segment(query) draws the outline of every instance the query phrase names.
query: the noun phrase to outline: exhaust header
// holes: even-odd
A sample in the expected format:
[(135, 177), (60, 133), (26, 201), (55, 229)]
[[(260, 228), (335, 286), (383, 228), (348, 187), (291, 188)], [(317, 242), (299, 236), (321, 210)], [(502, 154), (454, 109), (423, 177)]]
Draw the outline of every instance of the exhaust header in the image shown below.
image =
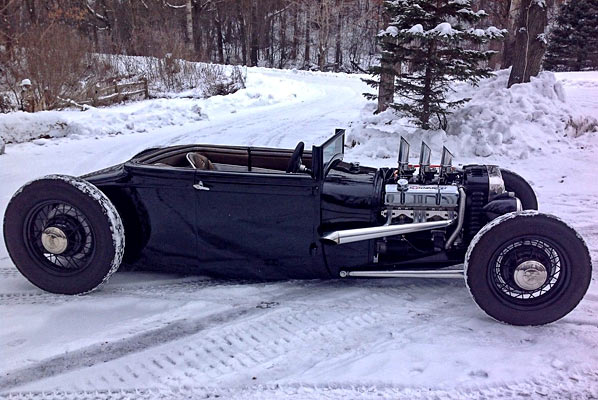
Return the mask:
[(342, 244), (390, 236), (411, 233), (421, 231), (443, 228), (447, 227), (452, 224), (455, 220), (445, 220), (441, 221), (437, 221), (396, 225), (386, 225), (373, 227), (334, 231), (326, 234), (321, 237), (321, 241), (328, 244)]

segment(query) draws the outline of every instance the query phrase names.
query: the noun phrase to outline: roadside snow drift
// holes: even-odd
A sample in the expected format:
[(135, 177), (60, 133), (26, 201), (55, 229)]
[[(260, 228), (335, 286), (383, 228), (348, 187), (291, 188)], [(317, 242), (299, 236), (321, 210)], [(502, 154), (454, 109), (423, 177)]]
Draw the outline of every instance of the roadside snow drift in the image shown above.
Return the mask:
[(102, 108), (91, 108), (86, 111), (71, 110), (61, 111), (46, 111), (35, 113), (18, 112), (0, 115), (0, 139), (8, 143), (21, 143), (36, 140), (72, 136), (76, 138), (149, 132), (161, 128), (171, 126), (179, 126), (207, 119), (214, 115), (233, 114), (240, 110), (273, 105), (283, 102), (287, 104), (296, 101), (301, 101), (314, 92), (312, 88), (298, 82), (292, 85), (282, 85), (280, 80), (264, 79), (264, 73), (252, 69), (248, 77), (247, 88), (226, 96), (214, 96), (206, 99), (188, 98), (155, 99)]
[(449, 116), (447, 130), (426, 131), (413, 127), (408, 119), (399, 117), (392, 109), (378, 115), (372, 115), (375, 105), (370, 102), (363, 111), (363, 121), (355, 125), (347, 139), (349, 146), (355, 147), (355, 152), (369, 157), (384, 158), (395, 157), (401, 134), (411, 143), (414, 157), (419, 150), (419, 144), (423, 139), (435, 150), (440, 150), (443, 144), (461, 156), (478, 156), (505, 155), (517, 158), (528, 158), (531, 153), (548, 154), (558, 150), (565, 143), (570, 144), (572, 139), (584, 135), (591, 135), (598, 131), (598, 125), (593, 117), (581, 114), (568, 105), (563, 87), (552, 72), (543, 72), (529, 83), (515, 85), (507, 89), (509, 70), (500, 70), (493, 77), (483, 80), (477, 88), (467, 84), (455, 84), (453, 98), (472, 98), (469, 102)]

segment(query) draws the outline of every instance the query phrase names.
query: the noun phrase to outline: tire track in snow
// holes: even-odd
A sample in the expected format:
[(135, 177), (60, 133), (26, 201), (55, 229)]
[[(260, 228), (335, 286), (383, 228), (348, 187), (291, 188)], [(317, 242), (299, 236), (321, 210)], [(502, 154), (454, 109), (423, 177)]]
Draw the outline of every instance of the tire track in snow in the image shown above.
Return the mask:
[[(165, 385), (185, 385), (197, 382), (210, 382), (215, 379), (236, 378), (250, 370), (265, 369), (278, 359), (284, 361), (289, 353), (297, 352), (297, 358), (312, 351), (315, 344), (322, 343), (323, 349), (330, 357), (340, 356), (346, 352), (347, 347), (356, 348), (371, 346), (364, 338), (364, 331), (385, 325), (397, 318), (392, 305), (385, 310), (370, 309), (359, 312), (349, 307), (325, 304), (317, 308), (300, 300), (313, 296), (313, 290), (298, 288), (296, 296), (277, 296), (284, 304), (266, 314), (254, 313), (240, 316), (222, 324), (199, 331), (184, 341), (167, 344), (165, 348), (142, 352), (131, 352), (106, 363), (100, 362), (89, 369), (74, 372), (60, 379), (69, 382), (82, 382), (88, 377), (83, 389), (93, 388), (100, 389), (119, 387), (141, 387), (148, 381)], [(396, 335), (415, 336), (427, 326), (421, 325), (394, 328)], [(429, 307), (423, 304), (419, 307), (410, 307), (414, 314), (412, 318), (419, 319)], [(320, 282), (316, 287), (319, 293), (325, 282)], [(334, 312), (330, 312), (329, 307), (333, 307)]]
[[(17, 386), (77, 369), (103, 363), (186, 337), (190, 336), (213, 327), (219, 327), (233, 321), (263, 313), (272, 312), (268, 307), (261, 307), (261, 303), (238, 307), (199, 318), (184, 318), (166, 322), (163, 326), (111, 342), (96, 344), (82, 348), (43, 360), (34, 365), (6, 372), (0, 379), (0, 392)], [(309, 296), (312, 292), (308, 290), (309, 286), (316, 287), (322, 283), (311, 280), (311, 284), (279, 290), (276, 296), (272, 296), (266, 303), (272, 303), (297, 296)]]
[(169, 400), (204, 398), (215, 398), (253, 400), (253, 399), (266, 400), (274, 399), (279, 400), (345, 399), (366, 400), (392, 399), (399, 400), (444, 399), (486, 399), (490, 400), (526, 398), (539, 398), (547, 400), (566, 399), (586, 400), (598, 398), (598, 372), (590, 368), (580, 368), (566, 373), (561, 373), (556, 376), (549, 374), (523, 382), (509, 382), (491, 385), (473, 386), (453, 389), (449, 388), (419, 387), (404, 385), (355, 383), (349, 384), (343, 382), (320, 384), (290, 383), (228, 386), (201, 386), (195, 385), (167, 388), (153, 388), (65, 391), (34, 391), (1, 393), (0, 399), (13, 400), (38, 400), (43, 399), (72, 400), (140, 400), (144, 399)]
[[(20, 276), (20, 273), (16, 267), (10, 266), (12, 267), (0, 267), (0, 277), (5, 278), (10, 278)], [(4, 257), (0, 258), (0, 263), (8, 262), (11, 266), (12, 262), (11, 262), (8, 257)]]
[(182, 279), (182, 282), (161, 282), (144, 284), (124, 285), (117, 286), (108, 284), (96, 292), (84, 295), (62, 295), (49, 293), (41, 291), (6, 293), (0, 294), (0, 306), (22, 305), (29, 304), (57, 304), (67, 302), (83, 300), (90, 300), (100, 297), (127, 296), (148, 297), (154, 298), (163, 297), (174, 294), (180, 294), (197, 293), (198, 290), (209, 288), (232, 286), (245, 285), (255, 283), (257, 281), (237, 280), (226, 280), (210, 279), (186, 280)]
[[(356, 315), (348, 310), (334, 315), (303, 306), (301, 311), (289, 314), (284, 310), (277, 310), (240, 327), (220, 328), (210, 330), (196, 340), (190, 340), (146, 357), (138, 355), (132, 360), (122, 360), (123, 364), (111, 366), (100, 375), (100, 382), (104, 377), (109, 387), (122, 387), (123, 379), (129, 387), (138, 387), (148, 381), (159, 382), (165, 385), (185, 385), (194, 382), (206, 382), (240, 374), (248, 374), (285, 357), (290, 353), (303, 352), (313, 348), (315, 343), (325, 341), (327, 350), (332, 346), (336, 355), (344, 352), (347, 346), (356, 346), (363, 342), (363, 330), (388, 320), (390, 316), (374, 311)], [(147, 371), (134, 380), (127, 376), (127, 370), (139, 371), (144, 369)]]
[[(173, 339), (164, 347), (151, 346), (138, 352), (129, 352), (105, 363), (92, 357), (92, 367), (87, 369), (85, 364), (77, 367), (80, 371), (65, 370), (66, 375), (58, 377), (63, 382), (81, 382), (72, 386), (59, 386), (84, 396), (88, 393), (104, 393), (107, 388), (117, 398), (120, 392), (115, 388), (138, 388), (141, 393), (158, 393), (143, 387), (150, 381), (154, 387), (163, 387), (169, 398), (171, 387), (194, 387), (198, 384), (225, 383), (211, 392), (226, 398), (244, 398), (263, 395), (278, 398), (284, 394), (273, 389), (263, 392), (246, 390), (226, 392), (226, 382), (242, 381), (256, 371), (266, 371), (273, 366), (287, 363), (294, 359), (301, 359), (301, 354), (324, 353), (325, 358), (320, 357), (317, 362), (342, 355), (346, 345), (354, 349), (367, 349), (371, 344), (364, 332), (370, 331), (380, 335), (396, 321), (395, 305), (410, 301), (411, 323), (393, 327), (395, 342), (408, 343), (435, 324), (435, 319), (454, 308), (455, 303), (441, 304), (436, 301), (461, 289), (455, 285), (444, 285), (436, 281), (410, 280), (402, 284), (385, 281), (352, 282), (348, 281), (318, 282), (316, 295), (326, 294), (325, 301), (314, 304), (304, 301), (313, 299), (314, 290), (299, 288), (296, 295), (284, 294), (278, 300), (282, 304), (268, 312), (255, 312), (220, 322), (184, 337), (185, 341), (177, 342)], [(328, 293), (340, 288), (349, 289), (349, 297), (378, 304), (377, 308), (367, 307), (363, 309), (340, 304), (328, 309), (340, 300), (336, 293)], [(497, 390), (504, 392), (513, 385), (507, 385), (471, 392), (472, 397), (494, 398), (490, 394)], [(428, 291), (430, 285), (439, 292), (437, 297), (419, 303), (421, 294)], [(525, 384), (544, 393), (552, 393), (545, 384), (536, 385), (537, 377)], [(459, 398), (470, 392), (461, 388), (432, 393), (451, 393)], [(451, 317), (451, 325), (462, 326), (468, 317)], [(314, 398), (332, 393), (327, 386), (321, 386), (322, 392), (314, 390)], [(343, 390), (335, 393), (339, 398), (344, 393), (351, 398), (355, 393)], [(41, 383), (42, 387), (54, 387), (51, 380)], [(135, 390), (123, 390), (122, 393), (135, 394)], [(198, 389), (198, 395), (208, 394)], [(99, 392), (88, 392), (95, 387)], [(50, 373), (54, 377), (62, 373)], [(340, 388), (351, 388), (340, 384)], [(447, 309), (439, 310), (438, 305)], [(267, 302), (257, 306), (267, 306)], [(565, 372), (555, 372), (562, 376)], [(307, 398), (298, 394), (298, 398)], [(387, 301), (394, 298), (395, 302)]]

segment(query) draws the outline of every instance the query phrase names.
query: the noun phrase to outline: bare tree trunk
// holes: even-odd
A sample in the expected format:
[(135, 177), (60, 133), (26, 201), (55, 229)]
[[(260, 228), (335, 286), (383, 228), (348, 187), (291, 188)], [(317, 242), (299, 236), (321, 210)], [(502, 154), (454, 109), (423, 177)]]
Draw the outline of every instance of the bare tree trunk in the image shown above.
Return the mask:
[(290, 58), (293, 62), (296, 61), (299, 42), (299, 35), (298, 28), (299, 30), (298, 19), (298, 7), (294, 6), (292, 10), (293, 37), (291, 49)]
[(187, 46), (190, 53), (194, 53), (194, 43), (193, 20), (193, 4), (192, 0), (187, 0), (185, 9), (186, 15), (186, 24), (187, 42)]
[[(338, 14), (337, 21), (336, 44), (335, 53), (335, 71), (339, 71), (342, 65), (343, 61), (341, 42), (342, 38), (341, 32), (342, 28), (342, 16), (339, 9), (337, 10)], [(338, 1), (337, 4), (338, 7)]]
[(217, 15), (215, 21), (217, 33), (217, 43), (218, 59), (220, 64), (224, 64), (223, 38), (222, 23), (222, 17), (220, 7), (221, 6), (217, 5), (217, 11), (216, 9)]
[(536, 76), (540, 71), (542, 60), (546, 47), (543, 37), (547, 23), (547, 7), (545, 3), (541, 3), (534, 0), (523, 0), (519, 15), (515, 43), (513, 58), (513, 65), (508, 83), (509, 88), (514, 84), (518, 83), (529, 82), (531, 76)]
[[(378, 106), (376, 112), (377, 113), (383, 112), (387, 110), (389, 106), (394, 100), (394, 89), (395, 75), (392, 61), (386, 53), (382, 51), (381, 62), (381, 67), (380, 80), (378, 88)], [(389, 17), (387, 13), (383, 13), (383, 27), (386, 27), (389, 22)], [(382, 40), (392, 40), (387, 37)]]
[(287, 56), (287, 43), (286, 30), (287, 32), (286, 25), (286, 13), (283, 12), (280, 19), (280, 24), (279, 28), (280, 30), (279, 34), (280, 40), (280, 53), (279, 68), (284, 68)]
[(329, 7), (328, 0), (321, 0), (319, 10), (318, 21), (319, 25), (318, 34), (318, 65), (321, 72), (325, 69), (327, 52), (328, 48), (329, 33), (330, 27), (330, 12)]
[(241, 43), (242, 61), (242, 65), (247, 65), (247, 42), (246, 25), (244, 16), (241, 9), (240, 2), (236, 2), (237, 13), (239, 21), (240, 39)]
[(30, 20), (33, 25), (38, 25), (39, 23), (38, 15), (36, 11), (36, 4), (34, 0), (28, 0), (27, 3), (27, 8), (30, 16)]
[(251, 33), (250, 60), (251, 66), (258, 66), (259, 50), (259, 31), (258, 18), (257, 13), (258, 13), (256, 0), (252, 1), (251, 16)]
[(309, 3), (307, 6), (306, 4), (306, 8), (305, 35), (305, 40), (304, 63), (304, 68), (309, 67), (311, 61), (310, 58), (310, 47), (311, 49), (310, 42), (310, 38), (311, 34), (310, 29), (311, 20), (310, 15), (310, 8)]
[(508, 8), (507, 25), (507, 29), (509, 33), (505, 40), (503, 42), (502, 58), (501, 67), (503, 68), (507, 68), (511, 66), (513, 62), (513, 54), (515, 45), (517, 24), (518, 18), (522, 4), (522, 0), (508, 0), (509, 2)]
[(269, 67), (274, 68), (274, 58), (275, 54), (274, 47), (274, 23), (273, 18), (268, 18), (269, 28), (269, 33), (266, 39), (269, 43), (269, 50), (268, 55), (269, 63)]

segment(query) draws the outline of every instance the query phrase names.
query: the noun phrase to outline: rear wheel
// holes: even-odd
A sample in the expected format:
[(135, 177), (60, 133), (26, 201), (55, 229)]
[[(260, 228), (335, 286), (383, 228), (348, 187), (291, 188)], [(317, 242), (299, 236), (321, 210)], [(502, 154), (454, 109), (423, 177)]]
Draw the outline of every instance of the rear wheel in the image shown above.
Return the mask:
[(521, 176), (511, 171), (501, 168), (501, 173), (505, 186), (505, 190), (508, 192), (514, 192), (516, 197), (519, 198), (522, 204), (523, 210), (538, 210), (538, 205), (537, 198), (533, 189), (529, 183)]
[(64, 294), (78, 294), (92, 291), (107, 280), (120, 266), (124, 249), (124, 231), (120, 217), (109, 199), (98, 189), (88, 182), (81, 179), (65, 176), (55, 175), (36, 180), (26, 185), (18, 191), (8, 204), (4, 221), (4, 238), (11, 258), (21, 273), (35, 285), (49, 292)]
[(591, 260), (586, 245), (573, 229), (555, 217), (533, 211), (524, 211), (504, 215), (494, 220), (483, 228), (471, 242), (465, 259), (465, 272), (466, 282), (475, 302), (490, 316), (500, 321), (515, 325), (542, 325), (558, 320), (574, 309), (586, 292), (591, 279)]

